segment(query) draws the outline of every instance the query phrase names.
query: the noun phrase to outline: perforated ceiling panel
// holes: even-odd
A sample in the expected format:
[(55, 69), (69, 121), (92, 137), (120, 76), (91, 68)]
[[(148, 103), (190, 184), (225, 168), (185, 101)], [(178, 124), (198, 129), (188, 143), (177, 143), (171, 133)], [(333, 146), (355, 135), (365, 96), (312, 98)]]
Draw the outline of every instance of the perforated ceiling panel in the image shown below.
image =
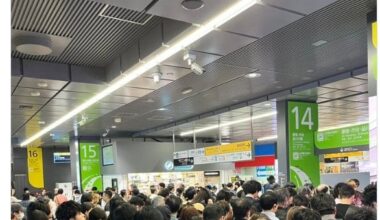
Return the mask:
[[(12, 0), (12, 29), (35, 32), (71, 38), (71, 42), (60, 56), (33, 56), (22, 54), (16, 51), (12, 51), (12, 56), (14, 57), (44, 61), (92, 66), (104, 66), (108, 64), (119, 54), (127, 48), (147, 31), (158, 24), (162, 20), (158, 17), (152, 17), (144, 26), (98, 16), (105, 5), (97, 2), (85, 0)], [(107, 11), (107, 16), (113, 16), (125, 19), (145, 19), (145, 15), (140, 14), (135, 11), (116, 7), (110, 7)]]

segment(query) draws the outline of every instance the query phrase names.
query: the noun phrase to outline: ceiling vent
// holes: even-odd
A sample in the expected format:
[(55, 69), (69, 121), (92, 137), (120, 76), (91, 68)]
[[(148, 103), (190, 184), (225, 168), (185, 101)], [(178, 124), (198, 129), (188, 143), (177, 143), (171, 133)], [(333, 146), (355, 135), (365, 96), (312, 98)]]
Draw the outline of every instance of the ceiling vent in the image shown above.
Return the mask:
[(139, 25), (145, 25), (153, 16), (154, 15), (147, 14), (144, 9), (144, 11), (140, 12), (123, 8), (118, 7), (106, 4), (99, 14), (99, 16), (120, 21), (134, 24)]
[(19, 105), (19, 108), (22, 109), (33, 109), (33, 106), (31, 105)]

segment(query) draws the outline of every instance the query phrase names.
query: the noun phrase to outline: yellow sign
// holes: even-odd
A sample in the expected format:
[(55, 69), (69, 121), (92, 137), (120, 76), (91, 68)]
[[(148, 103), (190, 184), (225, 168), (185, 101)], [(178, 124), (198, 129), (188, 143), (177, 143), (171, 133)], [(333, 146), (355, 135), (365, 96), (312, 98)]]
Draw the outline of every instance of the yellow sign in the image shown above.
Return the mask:
[(244, 152), (248, 151), (251, 152), (252, 150), (252, 142), (250, 141), (245, 141), (241, 142), (238, 142), (224, 145), (207, 147), (205, 149), (205, 156), (211, 156), (216, 155), (233, 153), (240, 152)]
[(28, 170), (28, 177), (30, 185), (31, 185), (36, 188), (44, 188), (44, 183), (43, 164), (43, 160), (42, 149), (38, 147), (27, 147)]
[(376, 47), (377, 49), (377, 22), (373, 22), (372, 25), (372, 43), (375, 49)]
[(363, 152), (361, 151), (356, 151), (358, 152), (354, 152), (340, 153), (326, 154), (325, 153), (324, 158), (331, 158), (348, 157), (361, 157), (363, 156)]

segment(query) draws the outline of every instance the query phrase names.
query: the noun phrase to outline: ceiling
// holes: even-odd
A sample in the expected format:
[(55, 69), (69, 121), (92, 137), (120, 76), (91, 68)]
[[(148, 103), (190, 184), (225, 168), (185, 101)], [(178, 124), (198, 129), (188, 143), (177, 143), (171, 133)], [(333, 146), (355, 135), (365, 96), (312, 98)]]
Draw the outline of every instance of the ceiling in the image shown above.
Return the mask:
[[(100, 135), (110, 128), (110, 134), (138, 132), (189, 119), (253, 99), (277, 93), (287, 89), (347, 71), (366, 66), (367, 59), (366, 28), (366, 14), (374, 8), (376, 1), (369, 0), (351, 1), (317, 1), (309, 0), (302, 3), (292, 0), (265, 0), (262, 4), (256, 5), (192, 45), (190, 49), (197, 57), (197, 62), (206, 68), (206, 73), (200, 76), (192, 73), (182, 58), (182, 51), (162, 63), (163, 80), (157, 84), (152, 82), (152, 70), (115, 92), (73, 119), (68, 121), (41, 139), (41, 144), (50, 145), (56, 144), (64, 138), (63, 143), (67, 143), (69, 133), (73, 133), (73, 125), (77, 124), (79, 136)], [(73, 80), (77, 70), (83, 67), (94, 68), (106, 74), (115, 66), (119, 68), (118, 60), (127, 60), (131, 48), (136, 48), (138, 55), (135, 60), (142, 59), (151, 49), (158, 47), (177, 31), (189, 27), (189, 23), (201, 23), (231, 2), (229, 1), (208, 1), (205, 7), (196, 12), (182, 11), (179, 4), (172, 4), (172, 0), (160, 0), (145, 14), (140, 11), (151, 1), (120, 1), (84, 0), (72, 1), (12, 0), (12, 30), (36, 32), (67, 38), (71, 41), (59, 56), (28, 56), (12, 50), (12, 57), (20, 59), (24, 67), (21, 75), (12, 75), (12, 127), (13, 137), (22, 140), (54, 121), (93, 95), (107, 87), (107, 79), (102, 79), (100, 83)], [(67, 79), (53, 80), (48, 77), (36, 77), (25, 67), (26, 63), (41, 61), (46, 63), (75, 65), (76, 70), (70, 66), (70, 75)], [(251, 106), (221, 114), (221, 120), (229, 120), (249, 114)], [(318, 102), (330, 100), (340, 94), (354, 94), (346, 88), (332, 87), (330, 97), (318, 96)], [(233, 138), (240, 138), (236, 132), (247, 135), (247, 129), (239, 126), (226, 133)], [(262, 136), (276, 132), (271, 125), (262, 129), (257, 135)], [(119, 19), (133, 19), (137, 21), (149, 20), (143, 25), (136, 25)], [(251, 72), (258, 72), (262, 77), (255, 79), (248, 79), (244, 76)], [(104, 13), (108, 16), (117, 18), (106, 18), (98, 15), (106, 6), (105, 1), (110, 5)], [(146, 135), (166, 135), (170, 129)], [(188, 123), (175, 128), (179, 130), (194, 126)], [(40, 88), (37, 84), (42, 81), (47, 82), (48, 88)], [(187, 88), (192, 88), (192, 93), (184, 95), (180, 92)], [(318, 47), (312, 44), (321, 40), (328, 42)], [(365, 88), (361, 85), (350, 87), (360, 92)], [(30, 93), (36, 90), (40, 92), (40, 97), (32, 97)], [(207, 124), (214, 123), (216, 116), (201, 123)], [(259, 112), (266, 109), (259, 105), (252, 107)], [(122, 117), (122, 123), (114, 124), (115, 117)], [(321, 110), (329, 105), (332, 101), (321, 104)], [(49, 74), (56, 74), (57, 68), (51, 68)], [(157, 35), (161, 37), (157, 42), (151, 37)], [(274, 100), (269, 100), (273, 103), (270, 108), (275, 108)], [(275, 118), (268, 124), (275, 125)], [(348, 100), (339, 100), (340, 105)], [(329, 89), (320, 87), (316, 91)], [(267, 124), (268, 120), (257, 123)], [(93, 75), (89, 70), (89, 79)]]

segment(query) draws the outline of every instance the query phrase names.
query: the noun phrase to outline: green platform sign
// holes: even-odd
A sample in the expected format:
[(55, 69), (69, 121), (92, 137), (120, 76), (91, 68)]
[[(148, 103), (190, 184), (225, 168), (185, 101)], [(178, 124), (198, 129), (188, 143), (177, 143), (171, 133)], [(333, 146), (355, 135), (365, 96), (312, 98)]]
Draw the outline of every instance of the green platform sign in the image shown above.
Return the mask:
[(81, 185), (83, 190), (90, 189), (94, 186), (95, 186), (100, 190), (104, 189), (103, 188), (101, 172), (101, 166), (100, 147), (99, 143), (89, 143), (83, 142), (85, 143), (80, 143), (80, 150), (79, 154), (80, 158), (80, 165), (81, 181)]
[(306, 183), (311, 183), (314, 185), (318, 185), (320, 181), (319, 166), (319, 159), (314, 152), (314, 132), (318, 130), (318, 105), (314, 103), (288, 101), (288, 136), (290, 176), (290, 180), (298, 186), (302, 186)]
[(317, 149), (320, 153), (329, 153), (341, 151), (355, 151), (355, 149), (361, 150), (359, 148), (364, 148), (369, 146), (369, 126), (366, 122), (366, 124), (357, 125), (343, 128), (330, 130), (319, 132), (315, 132), (315, 145)]

